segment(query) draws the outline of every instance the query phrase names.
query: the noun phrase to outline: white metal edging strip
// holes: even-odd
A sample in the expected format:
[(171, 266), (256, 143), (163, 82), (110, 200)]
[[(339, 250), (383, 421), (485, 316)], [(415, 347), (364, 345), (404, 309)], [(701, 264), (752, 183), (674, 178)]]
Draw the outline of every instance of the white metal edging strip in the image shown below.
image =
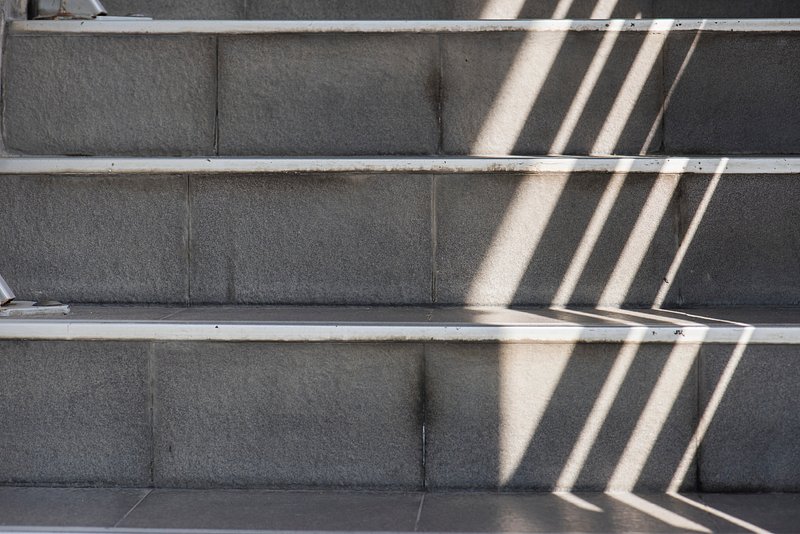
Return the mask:
[(16, 21), (11, 23), (11, 31), (15, 33), (152, 34), (255, 34), (278, 33), (456, 33), (524, 31), (529, 32), (568, 31), (655, 32), (691, 31), (728, 32), (791, 32), (800, 30), (800, 19), (771, 18), (767, 19), (674, 19), (554, 20), (492, 20), (392, 21), (361, 20), (357, 21), (287, 21), (141, 20), (121, 21), (117, 20), (63, 21)]
[(502, 173), (515, 172), (535, 174), (588, 172), (613, 173), (624, 167), (626, 173), (701, 174), (800, 174), (800, 157), (735, 157), (729, 158), (711, 157), (697, 158), (675, 157), (498, 157), (326, 158), (113, 158), (91, 157), (0, 157), (0, 175), (53, 175), (188, 174), (345, 173), (398, 173), (409, 172), (445, 174), (454, 173)]
[(748, 344), (800, 344), (800, 325), (739, 326), (712, 326), (698, 325), (678, 327), (652, 326), (596, 326), (562, 325), (555, 326), (433, 325), (296, 324), (216, 323), (119, 322), (54, 320), (15, 320), (0, 322), (0, 339), (54, 340), (201, 341), (320, 342), (504, 342), (527, 343), (623, 343), (637, 335), (643, 343), (690, 343), (735, 344), (745, 330), (753, 332)]

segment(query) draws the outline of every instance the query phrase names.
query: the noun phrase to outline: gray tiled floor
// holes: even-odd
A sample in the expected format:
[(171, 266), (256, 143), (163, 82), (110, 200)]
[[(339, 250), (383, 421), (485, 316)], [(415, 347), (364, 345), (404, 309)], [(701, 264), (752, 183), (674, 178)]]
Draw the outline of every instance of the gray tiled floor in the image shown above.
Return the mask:
[(742, 532), (752, 531), (796, 532), (800, 517), (800, 494), (713, 494), (675, 495), (603, 494), (395, 493), (242, 490), (162, 490), (128, 489), (26, 488), (0, 487), (0, 532), (18, 531), (37, 532), (150, 532), (168, 530), (215, 532), (253, 531), (410, 532)]

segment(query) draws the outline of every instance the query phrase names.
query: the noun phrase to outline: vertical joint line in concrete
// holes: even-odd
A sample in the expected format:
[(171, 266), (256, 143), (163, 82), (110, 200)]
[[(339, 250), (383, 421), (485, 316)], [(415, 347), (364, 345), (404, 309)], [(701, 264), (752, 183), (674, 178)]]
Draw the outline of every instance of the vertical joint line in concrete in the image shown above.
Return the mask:
[[(686, 178), (686, 174), (679, 174), (676, 189), (675, 214), (674, 219), (676, 228), (675, 245), (675, 258), (680, 249), (683, 238), (688, 229), (688, 225), (684, 219), (683, 211), (684, 197), (684, 185)], [(678, 306), (683, 306), (684, 298), (681, 286), (676, 284), (680, 270), (679, 268), (675, 273), (674, 280), (668, 280), (673, 289)]]
[(6, 76), (4, 71), (5, 59), (8, 41), (8, 33), (6, 30), (6, 22), (5, 15), (0, 9), (0, 154), (7, 155), (6, 144), (5, 109), (6, 108), (5, 95)]
[(191, 175), (186, 175), (186, 281), (186, 288), (185, 303), (187, 306), (191, 304), (192, 294), (192, 193), (191, 189), (192, 179)]
[(154, 414), (155, 394), (154, 390), (155, 386), (155, 342), (150, 342), (148, 348), (147, 371), (147, 410), (149, 421), (150, 444), (151, 446), (150, 451), (149, 472), (150, 486), (154, 488), (155, 482), (155, 478), (154, 474), (155, 466), (155, 431)]
[(437, 198), (437, 185), (439, 178), (437, 175), (433, 175), (431, 181), (431, 211), (430, 218), (431, 240), (431, 303), (435, 304), (437, 301), (437, 282), (438, 274), (437, 255), (438, 243)]
[(444, 139), (443, 122), (443, 53), (443, 38), (442, 34), (437, 34), (437, 48), (438, 74), (437, 103), (436, 101), (437, 111), (438, 141), (437, 152), (439, 155), (443, 154), (443, 143)]
[(424, 343), (423, 348), (420, 397), (421, 445), (421, 468), (422, 484), (423, 490), (427, 491), (428, 487), (427, 472), (427, 416), (427, 357), (428, 345)]
[(215, 37), (215, 71), (214, 75), (215, 85), (215, 106), (214, 129), (214, 152), (216, 156), (219, 156), (219, 138), (220, 134), (219, 121), (219, 109), (220, 93), (219, 89), (220, 85), (220, 63), (219, 44), (220, 38), (217, 34)]
[(695, 491), (702, 492), (702, 479), (700, 471), (702, 463), (701, 460), (702, 449), (701, 451), (702, 437), (695, 431), (699, 426), (703, 411), (701, 395), (701, 386), (700, 381), (702, 377), (703, 351), (703, 344), (701, 343), (698, 350), (695, 368), (696, 376), (696, 407), (695, 421), (693, 435), (698, 442), (692, 445), (695, 447), (694, 463), (695, 479)]
[(246, 21), (248, 18), (248, 0), (243, 0), (242, 5), (242, 16)]

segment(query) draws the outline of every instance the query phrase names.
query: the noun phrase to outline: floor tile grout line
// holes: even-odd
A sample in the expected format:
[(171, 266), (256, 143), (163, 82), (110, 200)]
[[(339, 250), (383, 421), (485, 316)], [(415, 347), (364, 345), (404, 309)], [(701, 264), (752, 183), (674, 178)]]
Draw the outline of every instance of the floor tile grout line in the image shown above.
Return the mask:
[(148, 497), (153, 493), (153, 489), (148, 489), (146, 493), (141, 497), (125, 515), (116, 522), (112, 528), (118, 528), (123, 521), (128, 518), (131, 513)]
[(163, 316), (158, 318), (158, 321), (163, 321), (167, 319), (171, 318), (185, 311), (186, 309), (185, 307), (174, 311), (172, 311)]
[(414, 527), (414, 532), (418, 532), (420, 522), (424, 504), (426, 493), (422, 493), (418, 510)]

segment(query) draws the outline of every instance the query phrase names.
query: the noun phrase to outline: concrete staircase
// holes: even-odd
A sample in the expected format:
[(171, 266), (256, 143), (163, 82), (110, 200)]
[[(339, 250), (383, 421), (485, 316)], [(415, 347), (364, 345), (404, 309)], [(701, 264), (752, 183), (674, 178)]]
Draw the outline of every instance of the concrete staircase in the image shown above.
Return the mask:
[(800, 489), (800, 307), (800, 105), (800, 19), (800, 4), (791, 1), (747, 2), (649, 0), (550, 2), (494, 1), (264, 1), (165, 2), (105, 0), (111, 14), (144, 13), (156, 21), (11, 21), (3, 45), (0, 271), (20, 298), (70, 301), (74, 313), (58, 318), (0, 318), (0, 482), (9, 485), (187, 488), (297, 488), (406, 490), (667, 491), (795, 491)]

